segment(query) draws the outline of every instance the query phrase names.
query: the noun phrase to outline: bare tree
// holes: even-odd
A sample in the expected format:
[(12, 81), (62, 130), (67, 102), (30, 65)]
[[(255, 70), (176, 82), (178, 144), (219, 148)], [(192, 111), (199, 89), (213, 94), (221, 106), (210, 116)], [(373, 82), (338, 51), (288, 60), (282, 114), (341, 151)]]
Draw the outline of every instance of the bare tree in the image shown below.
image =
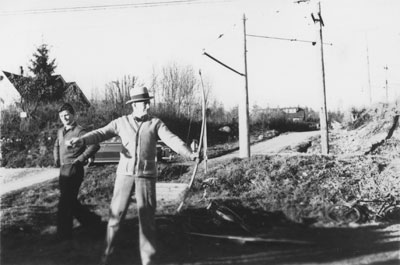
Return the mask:
[(151, 78), (151, 82), (149, 87), (149, 91), (154, 97), (153, 103), (155, 107), (156, 105), (157, 107), (158, 99), (157, 90), (158, 76), (154, 68), (153, 69)]
[(111, 103), (114, 110), (120, 111), (124, 108), (125, 102), (129, 100), (130, 96), (129, 95), (129, 90), (134, 87), (137, 83), (138, 82), (138, 78), (134, 76), (126, 75), (124, 77), (119, 80), (113, 81), (109, 82), (111, 83), (106, 84), (105, 96), (105, 100), (107, 103)]
[[(189, 66), (181, 67), (176, 64), (172, 64), (163, 68), (159, 79), (153, 79), (153, 89), (158, 100), (160, 110), (178, 117), (186, 116), (186, 117), (190, 116), (198, 97), (198, 91), (199, 81), (196, 77), (193, 68)], [(154, 73), (152, 77), (155, 77)]]

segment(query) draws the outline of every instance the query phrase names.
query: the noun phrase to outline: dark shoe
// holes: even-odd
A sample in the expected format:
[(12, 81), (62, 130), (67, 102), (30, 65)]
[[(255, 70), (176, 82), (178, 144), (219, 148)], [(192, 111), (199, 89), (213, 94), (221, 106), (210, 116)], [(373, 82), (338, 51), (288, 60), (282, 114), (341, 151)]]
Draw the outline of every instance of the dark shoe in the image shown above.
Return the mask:
[(98, 227), (102, 225), (102, 221), (101, 216), (94, 215), (89, 218), (83, 219), (78, 219), (78, 220), (84, 228), (89, 228)]
[(68, 240), (72, 239), (72, 233), (62, 233), (58, 232), (57, 231), (56, 238), (61, 241), (64, 240)]
[(58, 242), (63, 242), (72, 240), (73, 238), (72, 234), (56, 234), (55, 241)]
[(102, 223), (102, 219), (101, 216), (95, 215), (92, 217), (91, 223), (94, 224), (100, 224)]
[(99, 264), (100, 265), (106, 265), (108, 264), (109, 256), (110, 255), (105, 254), (104, 253), (101, 257)]
[(86, 234), (93, 238), (102, 238), (105, 236), (106, 230), (106, 223), (104, 223), (98, 222), (100, 223), (93, 224), (89, 226), (84, 227), (85, 234)]

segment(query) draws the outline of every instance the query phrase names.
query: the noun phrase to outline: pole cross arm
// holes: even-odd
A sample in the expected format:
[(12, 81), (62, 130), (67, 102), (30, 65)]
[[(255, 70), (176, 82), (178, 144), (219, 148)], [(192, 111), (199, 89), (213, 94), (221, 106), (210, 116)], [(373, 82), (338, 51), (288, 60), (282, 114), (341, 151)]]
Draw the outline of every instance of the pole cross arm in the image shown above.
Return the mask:
[(245, 74), (239, 72), (223, 63), (206, 52), (203, 52), (203, 56), (204, 55), (215, 61), (225, 67), (238, 74), (242, 76), (245, 76)]
[(321, 15), (318, 11), (318, 18), (315, 17), (313, 13), (311, 13), (311, 16), (314, 23), (320, 22), (323, 27), (324, 25), (324, 23)]

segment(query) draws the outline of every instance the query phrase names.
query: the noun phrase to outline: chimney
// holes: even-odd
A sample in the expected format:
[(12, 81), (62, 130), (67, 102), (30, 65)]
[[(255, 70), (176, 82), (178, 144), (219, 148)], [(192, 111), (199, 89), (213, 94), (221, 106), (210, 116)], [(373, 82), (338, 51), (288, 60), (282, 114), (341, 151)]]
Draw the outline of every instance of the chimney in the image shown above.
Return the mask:
[(23, 76), (24, 72), (23, 68), (24, 67), (20, 66), (20, 75)]

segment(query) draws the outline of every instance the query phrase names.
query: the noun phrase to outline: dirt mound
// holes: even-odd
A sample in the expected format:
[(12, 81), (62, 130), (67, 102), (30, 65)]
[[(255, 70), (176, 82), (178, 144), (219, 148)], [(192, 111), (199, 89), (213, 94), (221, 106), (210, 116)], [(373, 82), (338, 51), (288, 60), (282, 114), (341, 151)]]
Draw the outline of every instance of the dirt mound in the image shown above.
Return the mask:
[[(399, 126), (400, 106), (395, 103), (389, 105), (385, 104), (378, 104), (368, 109), (365, 109), (356, 113), (352, 113), (351, 121), (346, 125), (348, 129), (339, 129), (335, 128), (329, 132), (329, 137), (330, 153), (334, 155), (375, 155), (384, 156), (390, 158), (396, 158), (400, 157), (400, 131)], [(320, 153), (320, 139), (314, 139), (313, 147), (308, 150), (309, 153)]]

